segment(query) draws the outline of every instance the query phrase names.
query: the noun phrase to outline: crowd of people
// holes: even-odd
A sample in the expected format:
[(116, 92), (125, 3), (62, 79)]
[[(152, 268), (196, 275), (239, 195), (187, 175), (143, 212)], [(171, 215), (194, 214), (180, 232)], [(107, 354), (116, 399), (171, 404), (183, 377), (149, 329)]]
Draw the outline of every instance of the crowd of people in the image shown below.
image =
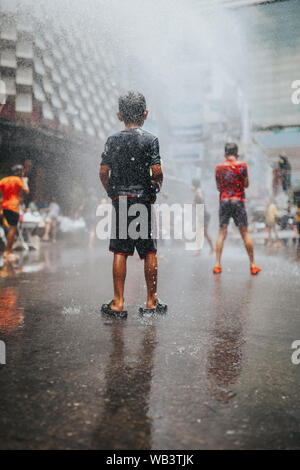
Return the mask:
[(294, 243), (298, 242), (299, 247), (300, 245), (300, 201), (296, 202), (295, 204), (291, 204), (288, 210), (283, 216), (281, 215), (275, 198), (268, 198), (266, 202), (266, 207), (264, 216), (265, 218), (265, 230), (267, 234), (267, 237), (265, 241), (266, 246), (271, 246), (275, 243), (278, 247), (282, 244), (282, 240), (287, 240), (287, 237), (280, 237), (280, 232), (284, 229), (288, 229), (292, 235), (290, 237)]
[[(142, 201), (146, 198), (150, 204), (156, 202), (156, 194), (160, 189), (162, 182), (158, 139), (142, 129), (148, 113), (145, 107), (145, 99), (141, 94), (130, 93), (120, 100), (119, 119), (125, 123), (125, 130), (108, 138), (102, 158), (100, 178), (110, 200), (102, 200), (100, 204), (111, 202), (118, 214), (119, 209), (114, 202), (125, 196), (131, 204), (136, 200)], [(220, 194), (220, 205), (219, 212), (220, 224), (216, 248), (209, 233), (210, 214), (207, 209), (199, 177), (193, 179), (191, 188), (194, 193), (194, 204), (204, 204), (204, 236), (209, 245), (211, 253), (216, 252), (215, 274), (221, 274), (221, 256), (229, 222), (232, 217), (239, 230), (249, 256), (251, 273), (256, 275), (261, 269), (254, 263), (253, 244), (248, 228), (248, 216), (245, 205), (245, 190), (249, 184), (247, 163), (239, 160), (238, 146), (233, 142), (225, 145), (225, 161), (217, 166), (215, 175), (218, 190)], [(55, 195), (48, 201), (39, 200), (35, 197), (31, 199), (28, 177), (29, 164), (27, 160), (24, 165), (14, 165), (10, 175), (0, 180), (0, 189), (2, 196), (0, 208), (1, 225), (5, 232), (5, 244), (4, 259), (13, 261), (18, 256), (13, 252), (13, 247), (19, 227), (28, 222), (36, 221), (38, 234), (42, 242), (56, 243), (58, 228), (70, 224), (71, 218), (64, 217)], [(82, 219), (88, 236), (88, 247), (93, 248), (96, 235), (96, 212), (99, 202), (96, 190), (90, 187), (81, 205), (73, 213), (72, 220)], [(281, 243), (278, 231), (278, 209), (275, 198), (266, 200), (265, 218), (266, 244)], [(118, 254), (130, 254), (136, 247), (143, 255), (144, 251), (156, 254), (156, 244), (149, 235), (148, 245), (129, 243), (125, 248), (123, 240), (111, 240), (110, 250)], [(290, 205), (290, 224), (300, 241), (300, 201), (294, 206)], [(281, 177), (285, 183), (283, 191), (288, 191), (290, 184), (290, 170), (286, 157), (282, 155), (280, 163)], [(198, 246), (195, 254), (200, 255), (202, 246)], [(144, 161), (144, 166), (140, 166), (139, 160)], [(141, 114), (136, 116), (139, 109), (141, 109)], [(153, 304), (153, 297), (148, 303)], [(156, 265), (152, 259), (151, 266)], [(154, 172), (158, 172), (157, 178)], [(133, 120), (137, 117), (138, 121)]]
[(35, 234), (41, 242), (48, 243), (56, 243), (58, 229), (65, 232), (80, 228), (85, 230), (88, 234), (88, 247), (92, 248), (95, 240), (96, 222), (96, 210), (99, 204), (107, 203), (106, 199), (99, 202), (95, 189), (89, 189), (85, 202), (70, 216), (64, 216), (55, 195), (48, 200), (40, 200), (36, 197), (31, 200), (28, 177), (26, 175), (26, 170), (23, 165), (19, 164), (13, 166), (11, 170), (10, 175), (0, 180), (0, 237), (5, 247), (3, 255), (5, 261), (17, 261), (19, 257), (13, 249), (17, 239), (17, 235), (26, 231), (26, 226), (33, 227)]

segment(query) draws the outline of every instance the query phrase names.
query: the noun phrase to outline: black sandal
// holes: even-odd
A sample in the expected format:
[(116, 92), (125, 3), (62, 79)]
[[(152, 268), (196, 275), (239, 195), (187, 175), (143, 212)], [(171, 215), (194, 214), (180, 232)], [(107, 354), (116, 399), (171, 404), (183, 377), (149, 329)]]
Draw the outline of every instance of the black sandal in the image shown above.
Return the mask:
[(140, 307), (139, 312), (140, 314), (145, 315), (162, 314), (166, 314), (168, 310), (168, 305), (159, 299), (157, 299), (157, 304), (155, 309), (151, 309)]
[(112, 316), (120, 318), (127, 318), (128, 314), (128, 312), (126, 311), (117, 311), (113, 310), (110, 308), (112, 303), (113, 303), (113, 300), (110, 302), (102, 305), (101, 310), (101, 311), (103, 314)]

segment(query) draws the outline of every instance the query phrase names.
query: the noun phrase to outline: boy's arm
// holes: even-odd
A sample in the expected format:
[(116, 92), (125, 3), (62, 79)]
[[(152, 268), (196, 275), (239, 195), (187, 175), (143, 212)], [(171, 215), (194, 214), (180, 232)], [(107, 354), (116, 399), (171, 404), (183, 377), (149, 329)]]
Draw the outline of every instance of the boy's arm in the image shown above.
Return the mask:
[(220, 173), (218, 169), (219, 168), (216, 168), (215, 173), (215, 175), (216, 185), (219, 192), (221, 191), (220, 178)]
[(106, 143), (104, 151), (102, 155), (102, 159), (100, 169), (99, 177), (102, 184), (105, 189), (106, 192), (108, 192), (109, 188), (110, 173), (111, 163), (111, 153), (110, 138), (109, 138)]
[(249, 187), (249, 183), (248, 170), (247, 164), (245, 164), (245, 168), (244, 183), (244, 187), (247, 188)]
[(152, 182), (155, 186), (157, 192), (160, 192), (163, 181), (163, 174), (161, 165), (160, 148), (159, 142), (158, 138), (155, 138), (152, 143), (151, 154), (151, 164), (152, 178)]
[(107, 192), (108, 192), (109, 186), (110, 173), (110, 169), (108, 165), (101, 165), (100, 170), (99, 176), (102, 184), (106, 191)]
[(163, 181), (163, 175), (162, 168), (160, 164), (156, 164), (151, 166), (152, 174), (152, 181), (153, 183), (156, 187), (157, 192), (160, 192)]

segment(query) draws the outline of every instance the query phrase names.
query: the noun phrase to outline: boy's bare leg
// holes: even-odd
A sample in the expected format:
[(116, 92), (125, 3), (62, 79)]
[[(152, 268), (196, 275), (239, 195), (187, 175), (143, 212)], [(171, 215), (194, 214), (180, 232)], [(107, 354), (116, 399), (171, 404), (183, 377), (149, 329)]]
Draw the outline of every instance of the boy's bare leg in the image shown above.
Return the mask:
[(145, 276), (147, 288), (147, 304), (146, 309), (155, 309), (157, 305), (157, 282), (158, 272), (157, 253), (149, 253), (146, 255), (144, 269), (145, 267)]
[(9, 229), (7, 237), (7, 241), (6, 248), (4, 254), (5, 257), (11, 255), (13, 250), (12, 251), (13, 245), (17, 231), (17, 226), (11, 226)]
[(250, 262), (250, 266), (254, 266), (255, 265), (254, 260), (254, 251), (252, 239), (248, 231), (248, 227), (246, 226), (242, 227), (239, 228), (243, 240), (249, 257)]
[(127, 256), (123, 255), (116, 254), (114, 255), (113, 270), (114, 294), (114, 298), (113, 302), (110, 307), (113, 311), (124, 311), (124, 289), (127, 270)]
[(227, 225), (223, 225), (219, 230), (216, 246), (216, 265), (220, 266), (221, 264), (221, 259), (223, 248), (224, 242), (227, 236)]

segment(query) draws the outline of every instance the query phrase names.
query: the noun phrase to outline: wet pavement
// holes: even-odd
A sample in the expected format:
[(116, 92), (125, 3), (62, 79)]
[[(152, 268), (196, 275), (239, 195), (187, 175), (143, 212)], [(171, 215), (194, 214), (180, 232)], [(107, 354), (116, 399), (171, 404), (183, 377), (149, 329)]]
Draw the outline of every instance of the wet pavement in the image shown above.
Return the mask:
[(7, 365), (0, 365), (0, 449), (13, 449), (262, 449), (300, 448), (300, 396), (299, 391), (300, 365), (292, 365), (292, 342), (300, 338), (299, 317), (300, 293), (300, 263), (295, 261), (291, 248), (282, 248), (280, 254), (261, 248), (256, 261), (264, 268), (259, 277), (250, 277), (246, 255), (240, 245), (225, 248), (222, 277), (214, 277), (212, 273), (213, 259), (206, 251), (198, 258), (180, 248), (161, 248), (165, 258), (160, 260), (159, 296), (169, 303), (169, 313), (164, 316), (142, 318), (138, 313), (138, 306), (144, 302), (145, 289), (142, 263), (134, 258), (130, 259), (126, 293), (129, 316), (127, 320), (109, 319), (100, 314), (101, 302), (110, 300), (112, 291), (111, 270), (112, 257), (102, 246), (90, 253), (80, 246), (71, 247), (60, 241), (56, 246), (43, 247), (40, 254), (32, 253), (24, 258), (19, 267), (3, 267), (0, 271), (0, 339), (7, 344)]

